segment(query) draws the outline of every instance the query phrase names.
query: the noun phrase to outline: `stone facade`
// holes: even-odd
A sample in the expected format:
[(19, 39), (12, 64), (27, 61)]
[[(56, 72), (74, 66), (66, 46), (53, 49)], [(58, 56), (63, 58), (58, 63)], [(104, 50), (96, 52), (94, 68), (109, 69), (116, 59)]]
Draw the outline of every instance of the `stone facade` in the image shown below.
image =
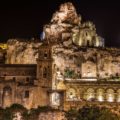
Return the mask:
[(46, 119), (51, 120), (66, 120), (64, 113), (65, 114), (64, 112), (56, 111), (54, 112), (49, 112), (45, 113), (47, 112), (40, 113), (39, 118), (39, 120), (48, 120)]
[[(76, 11), (72, 3), (66, 3), (61, 5), (59, 10), (54, 14), (50, 23), (44, 26), (43, 32), (44, 34), (43, 42), (37, 42), (33, 40), (28, 42), (28, 41), (13, 39), (8, 40), (7, 44), (8, 46), (6, 52), (6, 65), (1, 62), (0, 67), (0, 104), (3, 108), (9, 106), (14, 103), (18, 103), (23, 105), (28, 108), (31, 108), (39, 106), (44, 106), (48, 105), (56, 108), (65, 110), (71, 108), (69, 107), (81, 106), (86, 103), (109, 104), (117, 104), (119, 107), (120, 99), (120, 90), (119, 86), (120, 82), (120, 49), (116, 48), (104, 48), (104, 39), (97, 35), (95, 25), (91, 22), (81, 22), (82, 18), (78, 16)], [(4, 56), (1, 51), (1, 59)]]
[[(1, 93), (0, 98), (1, 101), (0, 104), (3, 108), (4, 107), (10, 106), (11, 104), (16, 103), (22, 104), (27, 107), (31, 104), (31, 99), (33, 99), (34, 88), (35, 90), (36, 88), (35, 81), (34, 81), (36, 77), (36, 65), (16, 65), (18, 64), (12, 65), (7, 64), (4, 64), (0, 65), (0, 95)], [(29, 100), (29, 105), (28, 103)], [(32, 105), (31, 106), (32, 108)]]
[(5, 63), (8, 64), (36, 64), (36, 60), (38, 57), (38, 49), (40, 46), (41, 45), (40, 40), (37, 40), (33, 38), (29, 40), (25, 39), (9, 39), (7, 42), (7, 46), (6, 59)]

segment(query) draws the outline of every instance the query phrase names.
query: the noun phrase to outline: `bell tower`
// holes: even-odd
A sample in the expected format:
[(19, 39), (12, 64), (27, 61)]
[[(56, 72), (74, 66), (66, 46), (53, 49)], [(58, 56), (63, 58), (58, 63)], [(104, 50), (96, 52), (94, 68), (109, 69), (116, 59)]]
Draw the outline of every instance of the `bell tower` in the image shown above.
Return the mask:
[(41, 106), (45, 106), (50, 104), (50, 95), (49, 91), (51, 91), (52, 87), (52, 61), (53, 63), (52, 56), (52, 45), (51, 45), (47, 43), (45, 43), (46, 41), (46, 39), (45, 42), (42, 42), (44, 43), (40, 46), (39, 50), (38, 54), (39, 53), (37, 61), (37, 74), (38, 86), (37, 93), (38, 91), (38, 96), (37, 96), (39, 101), (39, 105)]
[(39, 51), (39, 56), (37, 60), (37, 79), (39, 80), (40, 84), (41, 87), (46, 88), (51, 88), (52, 86), (52, 60), (53, 62), (52, 57), (52, 48), (50, 44), (46, 44), (42, 43), (44, 44), (40, 46)]

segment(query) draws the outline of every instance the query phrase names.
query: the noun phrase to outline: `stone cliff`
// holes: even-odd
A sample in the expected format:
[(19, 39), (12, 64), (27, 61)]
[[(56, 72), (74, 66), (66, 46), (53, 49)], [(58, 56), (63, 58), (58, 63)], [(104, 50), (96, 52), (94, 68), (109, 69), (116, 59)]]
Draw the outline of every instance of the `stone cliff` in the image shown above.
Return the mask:
[(41, 44), (40, 41), (31, 40), (17, 39), (9, 39), (7, 42), (7, 47), (8, 45), (7, 49), (6, 62), (6, 64), (36, 64), (36, 60), (38, 57), (38, 48), (39, 48)]
[(68, 2), (61, 5), (58, 11), (54, 13), (50, 23), (44, 26), (44, 30), (43, 30), (45, 35), (45, 39), (47, 39), (50, 41), (48, 42), (57, 43), (55, 42), (60, 43), (67, 41), (67, 45), (66, 42), (64, 45), (66, 46), (72, 43), (73, 43), (78, 46), (86, 46), (103, 47), (104, 45), (104, 39), (101, 37), (97, 35), (95, 26), (92, 22), (88, 21), (87, 22), (83, 22), (81, 16), (77, 14), (76, 10), (72, 3), (70, 3)]
[(118, 78), (120, 75), (120, 49), (114, 48), (70, 48), (72, 49), (65, 48), (58, 46), (54, 46), (53, 52), (53, 56), (54, 62), (56, 66), (56, 75), (59, 71), (59, 75), (58, 77), (57, 75), (58, 79), (61, 74), (61, 77), (66, 78), (76, 79), (80, 79), (85, 77), (86, 78), (98, 77), (99, 79), (108, 78), (110, 79), (114, 78)]

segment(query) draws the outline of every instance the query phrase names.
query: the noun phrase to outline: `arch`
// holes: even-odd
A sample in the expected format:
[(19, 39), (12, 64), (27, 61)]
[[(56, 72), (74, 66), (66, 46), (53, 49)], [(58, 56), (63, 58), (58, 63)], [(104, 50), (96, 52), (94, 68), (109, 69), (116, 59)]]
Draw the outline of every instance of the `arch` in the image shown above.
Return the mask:
[(84, 94), (84, 98), (85, 100), (92, 101), (94, 98), (95, 100), (95, 90), (92, 88), (88, 88), (86, 92)]
[(120, 102), (120, 89), (118, 89), (117, 92), (117, 96), (116, 101), (119, 102)]
[(67, 100), (75, 100), (76, 98), (76, 90), (73, 88), (69, 88), (66, 92), (66, 96)]
[(47, 67), (44, 67), (43, 70), (43, 78), (47, 78)]
[(46, 49), (44, 52), (44, 58), (47, 59), (48, 57), (48, 53)]
[(115, 97), (114, 90), (110, 88), (111, 89), (107, 89), (106, 92), (106, 100), (109, 102), (114, 102)]
[(87, 45), (89, 48), (90, 44), (90, 40), (87, 40)]
[(104, 89), (100, 88), (96, 90), (96, 96), (97, 100), (101, 102), (104, 101), (104, 93), (105, 95), (104, 91), (105, 93)]
[(12, 90), (10, 86), (5, 86), (3, 89), (3, 91), (9, 91), (10, 92)]
[(3, 103), (3, 107), (9, 107), (12, 103), (12, 88), (9, 86), (5, 86), (3, 89), (3, 93), (2, 97)]
[(60, 100), (61, 102), (60, 95), (58, 92), (53, 92), (51, 95), (51, 105), (56, 106), (60, 106)]

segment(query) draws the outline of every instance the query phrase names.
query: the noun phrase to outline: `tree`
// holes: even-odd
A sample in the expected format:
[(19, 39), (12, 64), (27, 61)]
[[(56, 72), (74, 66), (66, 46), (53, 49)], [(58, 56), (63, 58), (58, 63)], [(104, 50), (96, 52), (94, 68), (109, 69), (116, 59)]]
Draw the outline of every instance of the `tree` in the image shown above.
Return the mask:
[(95, 106), (85, 106), (81, 108), (80, 109), (75, 111), (76, 110), (72, 111), (74, 110), (68, 110), (70, 111), (66, 112), (66, 116), (67, 120), (120, 120), (120, 117), (117, 115), (111, 112), (111, 110), (107, 108), (103, 107), (99, 108), (101, 107)]
[(71, 108), (70, 110), (66, 112), (65, 116), (67, 119), (68, 120), (75, 120), (77, 116), (78, 112), (77, 110)]

